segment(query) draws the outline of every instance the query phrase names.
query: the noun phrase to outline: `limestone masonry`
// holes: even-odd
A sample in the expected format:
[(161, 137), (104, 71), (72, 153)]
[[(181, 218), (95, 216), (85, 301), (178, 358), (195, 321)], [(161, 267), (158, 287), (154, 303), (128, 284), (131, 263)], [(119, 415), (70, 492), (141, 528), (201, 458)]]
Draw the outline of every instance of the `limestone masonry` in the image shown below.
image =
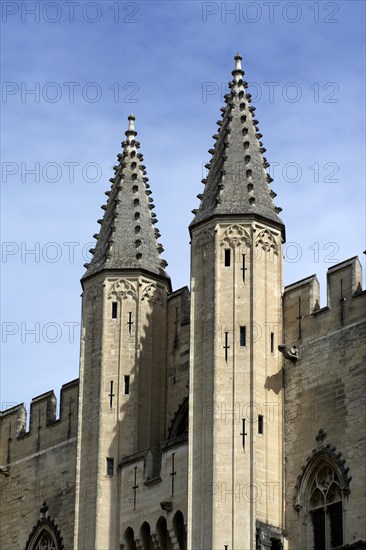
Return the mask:
[(319, 285), (315, 275), (283, 288), (283, 249), (285, 230), (266, 169), (268, 164), (241, 65), (241, 55), (237, 54), (217, 133), (200, 202), (191, 225), (191, 286), (174, 291), (163, 259), (152, 199), (135, 126), (135, 116), (131, 116), (116, 166), (92, 256), (81, 281), (83, 286), (80, 379), (65, 384), (61, 389), (60, 416), (56, 418), (56, 398), (52, 390), (31, 400), (29, 431), (24, 403), (1, 413), (0, 488), (0, 547), (5, 550), (282, 550), (366, 549), (365, 313), (366, 293), (361, 287), (361, 264), (355, 256), (327, 270), (327, 307), (319, 307)]

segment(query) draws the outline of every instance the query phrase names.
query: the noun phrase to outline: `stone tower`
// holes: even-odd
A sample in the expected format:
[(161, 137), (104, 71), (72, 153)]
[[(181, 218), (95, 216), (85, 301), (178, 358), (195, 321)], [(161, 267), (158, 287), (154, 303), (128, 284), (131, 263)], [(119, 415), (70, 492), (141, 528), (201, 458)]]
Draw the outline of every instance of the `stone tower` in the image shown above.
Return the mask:
[(222, 117), (211, 154), (204, 192), (199, 196), (200, 205), (190, 226), (191, 238), (191, 312), (188, 507), (188, 549), (193, 550), (211, 549), (244, 550), (251, 548), (279, 548), (282, 519), (283, 436), (282, 415), (283, 398), (281, 374), (282, 359), (277, 348), (281, 341), (282, 245), (284, 238), (284, 227), (278, 215), (281, 209), (274, 205), (273, 198), (277, 195), (268, 187), (272, 180), (265, 170), (269, 165), (263, 155), (265, 151), (254, 115), (255, 107), (250, 106), (251, 97), (245, 90), (247, 86), (241, 66), (241, 57), (238, 53), (229, 92), (225, 97), (226, 106), (222, 108)]
[(55, 393), (51, 390), (31, 400), (29, 428), (25, 404), (19, 404), (0, 413), (0, 547), (9, 550), (38, 550), (42, 548), (88, 550), (313, 550), (343, 549), (366, 550), (365, 389), (366, 290), (362, 290), (361, 264), (354, 256), (327, 269), (327, 304), (321, 308), (319, 282), (313, 274), (282, 289), (282, 246), (285, 230), (274, 204), (263, 146), (238, 55), (211, 156), (200, 205), (192, 222), (191, 294), (186, 286), (173, 292), (162, 259), (148, 183), (132, 115), (111, 185), (92, 259), (82, 279), (83, 291), (80, 378), (62, 386), (59, 418)]
[(94, 236), (97, 240), (92, 259), (82, 279), (83, 288), (79, 418), (77, 457), (77, 485), (74, 548), (116, 548), (119, 540), (118, 527), (120, 502), (124, 497), (120, 489), (120, 462), (122, 456), (131, 455), (145, 449), (150, 449), (150, 470), (158, 468), (158, 448), (164, 432), (164, 410), (166, 335), (166, 296), (171, 290), (170, 280), (164, 270), (166, 262), (159, 257), (163, 247), (156, 242), (160, 232), (153, 226), (157, 222), (153, 209), (151, 194), (134, 127), (134, 116), (130, 114), (126, 140), (122, 142), (123, 152), (119, 155), (112, 184), (104, 210), (100, 233)]

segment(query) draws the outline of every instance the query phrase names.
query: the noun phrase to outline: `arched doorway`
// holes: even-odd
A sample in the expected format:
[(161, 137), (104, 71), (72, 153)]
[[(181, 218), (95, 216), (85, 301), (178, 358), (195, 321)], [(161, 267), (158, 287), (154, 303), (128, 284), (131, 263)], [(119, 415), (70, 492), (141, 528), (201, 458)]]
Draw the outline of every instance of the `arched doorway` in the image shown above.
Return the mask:
[(124, 534), (124, 538), (125, 550), (136, 550), (136, 545), (134, 536), (134, 532), (132, 528), (128, 527), (125, 531)]
[(175, 515), (173, 519), (173, 526), (175, 533), (179, 546), (179, 550), (186, 550), (187, 548), (187, 537), (184, 522), (184, 517), (181, 511), (178, 510)]
[(149, 523), (145, 522), (141, 525), (140, 531), (141, 543), (143, 550), (154, 550), (154, 548), (151, 536), (151, 532)]
[(166, 519), (164, 517), (160, 517), (158, 521), (156, 526), (156, 530), (159, 542), (162, 550), (173, 550), (173, 549), (170, 537), (168, 532)]

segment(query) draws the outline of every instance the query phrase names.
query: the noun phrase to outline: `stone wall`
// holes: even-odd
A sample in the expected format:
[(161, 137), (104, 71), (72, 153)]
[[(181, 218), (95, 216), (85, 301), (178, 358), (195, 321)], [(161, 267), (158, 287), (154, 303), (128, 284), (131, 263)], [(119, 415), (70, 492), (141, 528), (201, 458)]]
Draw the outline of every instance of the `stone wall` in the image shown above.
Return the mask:
[(167, 431), (164, 437), (167, 439), (177, 413), (184, 400), (188, 396), (189, 364), (190, 310), (190, 295), (187, 287), (183, 287), (170, 295), (168, 299), (167, 334), (167, 390), (166, 413), (166, 425)]
[(288, 347), (298, 347), (298, 361), (284, 360), (285, 390), (286, 524), (290, 549), (301, 549), (298, 541), (302, 541), (301, 548), (311, 548), (313, 544), (308, 491), (306, 485), (307, 473), (318, 456), (330, 461), (338, 472), (343, 494), (343, 543), (352, 543), (365, 537), (365, 463), (366, 445), (365, 422), (365, 366), (366, 292), (361, 290), (361, 265), (356, 257), (329, 268), (327, 277), (328, 301), (327, 307), (319, 308), (319, 286), (315, 275), (287, 287), (284, 296), (284, 339)]
[[(361, 267), (356, 257), (328, 269), (328, 301), (325, 307), (319, 306), (319, 283), (314, 275), (285, 288), (283, 300), (283, 334), (274, 327), (275, 343), (287, 346), (293, 359), (283, 358), (284, 404), (285, 483), (284, 490), (286, 519), (284, 549), (295, 550), (314, 547), (307, 486), (312, 466), (320, 456), (334, 464), (342, 489), (343, 548), (363, 548), (366, 537), (364, 488), (366, 484), (365, 385), (366, 292), (361, 290)], [(118, 453), (113, 476), (104, 475), (103, 494), (109, 482), (108, 509), (114, 510), (113, 529), (121, 549), (138, 548), (146, 541), (170, 550), (185, 547), (188, 509), (188, 435), (172, 435), (172, 429), (184, 418), (189, 379), (189, 290), (185, 287), (169, 295), (166, 304), (166, 369), (162, 428), (164, 432), (158, 455), (159, 472), (155, 466), (151, 450), (141, 448), (131, 455), (125, 446)], [(43, 517), (54, 524), (66, 550), (74, 547), (76, 471), (76, 450), (79, 380), (62, 386), (59, 418), (55, 394), (51, 391), (32, 400), (27, 431), (27, 413), (23, 403), (1, 413), (0, 424), (2, 474), (0, 478), (0, 542), (8, 550), (24, 549), (38, 520)], [(268, 512), (262, 510), (260, 501), (256, 507), (257, 543), (265, 547), (282, 537), (270, 515), (281, 511), (267, 496)], [(276, 371), (273, 377), (266, 377), (265, 390), (282, 391), (282, 375)], [(263, 484), (261, 468), (271, 473), (274, 467), (262, 464), (260, 453), (256, 458), (257, 479)], [(107, 348), (111, 353), (118, 347), (111, 335)], [(208, 281), (203, 279), (201, 286), (207, 301)], [(207, 316), (205, 322), (196, 326), (197, 331), (207, 330)], [(103, 395), (108, 400), (109, 377)], [(273, 430), (270, 417), (265, 430)], [(237, 359), (246, 351), (237, 348)], [(195, 307), (203, 307), (204, 297)], [(131, 390), (135, 382), (131, 371)], [(84, 402), (94, 408), (93, 400)], [(258, 285), (267, 283), (258, 277)], [(219, 460), (227, 460), (224, 452)], [(257, 403), (264, 397), (256, 395)]]
[[(57, 404), (55, 394), (51, 391), (33, 399), (30, 408), (30, 431), (26, 431), (27, 414), (23, 403), (1, 413), (1, 445), (0, 464), (9, 468), (8, 474), (0, 477), (1, 496), (0, 501), (0, 514), (1, 518), (0, 539), (3, 548), (9, 550), (18, 550), (26, 547), (27, 541), (34, 527), (41, 516), (48, 516), (58, 526), (65, 548), (72, 548), (73, 542), (75, 495), (75, 479), (78, 388), (78, 379), (63, 386), (61, 391), (60, 416), (56, 418)], [(39, 511), (43, 507), (43, 514)]]
[[(187, 504), (187, 435), (164, 443), (162, 450), (160, 474), (156, 477), (149, 477), (149, 452), (144, 452), (125, 458), (120, 465), (120, 490), (119, 494), (120, 506), (119, 542), (124, 549), (135, 548), (129, 545), (128, 533), (132, 535), (139, 549), (144, 528), (148, 529), (150, 545), (154, 541), (159, 542), (161, 546), (150, 546), (152, 547), (178, 550), (184, 547), (179, 545), (179, 530), (175, 524), (175, 520), (181, 513), (182, 523), (182, 537), (186, 538)], [(161, 522), (166, 522), (166, 535), (161, 526)]]

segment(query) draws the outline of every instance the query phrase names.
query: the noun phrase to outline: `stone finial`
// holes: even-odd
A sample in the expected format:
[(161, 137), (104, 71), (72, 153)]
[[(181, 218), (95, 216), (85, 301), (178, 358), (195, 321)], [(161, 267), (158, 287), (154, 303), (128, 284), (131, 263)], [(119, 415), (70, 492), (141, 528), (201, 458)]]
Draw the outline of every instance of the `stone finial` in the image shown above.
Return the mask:
[(242, 70), (241, 61), (242, 61), (242, 57), (240, 53), (239, 52), (235, 55), (234, 59), (236, 64), (235, 65), (235, 69), (238, 70)]
[(40, 509), (40, 517), (43, 518), (47, 518), (48, 514), (48, 506), (46, 502), (47, 501), (44, 501)]
[[(132, 112), (128, 117), (128, 128), (125, 134), (127, 137), (127, 141), (122, 142), (122, 146), (126, 153), (126, 148), (128, 144), (132, 142), (133, 137), (137, 136), (137, 133), (135, 129), (135, 123), (134, 125), (135, 117), (135, 116)], [(139, 145), (137, 141), (135, 141), (135, 142), (136, 147), (140, 146)]]
[(128, 117), (129, 125), (128, 130), (135, 130), (134, 122), (135, 120), (135, 116), (132, 112)]
[(326, 431), (324, 429), (320, 429), (316, 437), (316, 441), (319, 443), (323, 442), (326, 437)]

